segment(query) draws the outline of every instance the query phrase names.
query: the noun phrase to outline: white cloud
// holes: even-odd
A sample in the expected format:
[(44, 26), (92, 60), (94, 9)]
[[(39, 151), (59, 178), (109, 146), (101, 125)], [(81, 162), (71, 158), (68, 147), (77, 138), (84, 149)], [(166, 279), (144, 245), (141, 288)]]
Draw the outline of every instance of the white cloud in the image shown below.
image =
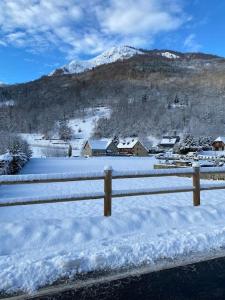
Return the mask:
[[(180, 16), (176, 15), (177, 11), (177, 8), (175, 9), (174, 5), (168, 5), (169, 2), (152, 0), (151, 1), (143, 0), (135, 0), (137, 1), (130, 0), (124, 1), (112, 0), (110, 6), (98, 13), (105, 28), (106, 32), (113, 33), (129, 35), (142, 34), (147, 33), (154, 34), (163, 31), (167, 31), (177, 29), (181, 25), (183, 21)], [(172, 3), (175, 1), (169, 1)], [(166, 2), (168, 4), (164, 6)]]
[[(72, 0), (68, 0), (65, 2), (58, 0), (13, 0), (0, 0), (0, 18), (1, 38), (3, 42), (19, 47), (27, 47), (32, 49), (35, 51), (40, 51), (44, 50), (51, 45), (57, 45), (64, 42), (67, 36), (57, 36), (57, 30), (64, 28), (73, 29), (82, 16), (82, 12), (79, 6)], [(72, 35), (72, 31), (68, 33)]]
[(187, 51), (196, 52), (200, 50), (202, 46), (201, 45), (201, 44), (197, 42), (196, 37), (196, 35), (192, 33), (193, 34), (188, 35), (184, 41), (184, 46)]
[(6, 47), (7, 45), (7, 43), (1, 40), (0, 41), (0, 46), (2, 46)]
[(14, 45), (15, 46), (21, 47), (25, 45), (26, 43), (26, 34), (24, 32), (18, 31), (19, 32), (15, 32), (7, 34), (6, 37), (7, 42)]
[(30, 51), (44, 51), (51, 47), (55, 47), (71, 56), (76, 56), (82, 53), (91, 54), (95, 54), (103, 50), (116, 44), (127, 44), (142, 47), (152, 42), (155, 36), (160, 33), (178, 29), (188, 18), (184, 15), (182, 7), (182, 0), (78, 0), (0, 0), (0, 45), (4, 45), (8, 44), (17, 47), (23, 47)]

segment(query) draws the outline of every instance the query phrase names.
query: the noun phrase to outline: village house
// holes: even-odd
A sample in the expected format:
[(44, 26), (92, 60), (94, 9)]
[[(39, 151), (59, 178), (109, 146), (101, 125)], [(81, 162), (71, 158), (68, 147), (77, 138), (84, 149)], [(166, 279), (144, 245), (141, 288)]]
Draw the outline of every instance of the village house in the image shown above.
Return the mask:
[(163, 137), (158, 146), (161, 148), (166, 149), (172, 149), (174, 147), (176, 143), (178, 143), (180, 139), (179, 136), (163, 136)]
[(149, 153), (147, 148), (136, 138), (127, 138), (125, 139), (120, 141), (117, 146), (119, 154), (124, 155), (145, 156), (149, 155), (147, 154)]
[(87, 140), (83, 147), (82, 151), (82, 155), (85, 156), (97, 156), (114, 155), (118, 153), (117, 148), (115, 144), (113, 143), (111, 139), (101, 139), (97, 140), (93, 139)]
[(217, 139), (213, 141), (212, 146), (214, 151), (223, 151), (225, 148), (225, 137), (218, 137)]

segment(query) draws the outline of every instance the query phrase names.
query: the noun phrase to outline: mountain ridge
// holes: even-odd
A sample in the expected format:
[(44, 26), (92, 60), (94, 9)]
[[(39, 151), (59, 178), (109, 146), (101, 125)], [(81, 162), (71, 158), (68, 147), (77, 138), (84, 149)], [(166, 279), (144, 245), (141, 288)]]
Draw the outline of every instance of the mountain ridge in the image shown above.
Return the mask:
[[(225, 127), (224, 115), (225, 111), (225, 59), (217, 56), (201, 53), (182, 53), (170, 50), (169, 52), (180, 58), (168, 58), (165, 50), (139, 50), (144, 53), (140, 55), (134, 55), (130, 58), (100, 65), (93, 68), (77, 74), (60, 74), (52, 76), (44, 76), (34, 81), (15, 85), (0, 87), (0, 102), (13, 100), (15, 105), (3, 108), (8, 111), (8, 119), (0, 124), (4, 130), (12, 130), (8, 124), (15, 124), (15, 130), (22, 132), (39, 132), (49, 134), (59, 119), (80, 117), (85, 109), (100, 106), (110, 107), (112, 113), (110, 119), (100, 120), (95, 131), (96, 136), (111, 136), (115, 134), (123, 136), (136, 135), (151, 135), (160, 136), (172, 131), (179, 133), (187, 132), (196, 135), (224, 135)], [(0, 113), (4, 113), (2, 107)], [(166, 56), (160, 54), (165, 52)]]
[(61, 71), (62, 74), (68, 74), (81, 73), (85, 71), (96, 67), (100, 65), (111, 63), (116, 62), (114, 61), (128, 59), (135, 55), (140, 54), (140, 55), (144, 53), (144, 52), (133, 47), (129, 46), (120, 46), (118, 47), (114, 47), (109, 49), (105, 51), (99, 55), (91, 59), (87, 60), (73, 60), (67, 64), (55, 70), (49, 74), (50, 76), (55, 74), (56, 73)]
[(200, 53), (184, 53), (167, 49), (163, 50), (154, 49), (154, 50), (139, 49), (131, 46), (117, 46), (119, 47), (114, 47), (107, 50), (103, 52), (99, 55), (95, 57), (88, 60), (72, 60), (67, 64), (57, 69), (52, 71), (49, 75), (50, 76), (66, 74), (78, 74), (92, 69), (101, 65), (106, 64), (113, 63), (119, 60), (124, 60), (129, 59), (136, 55), (143, 55), (147, 54), (152, 55), (158, 55), (170, 59), (193, 58), (197, 55), (199, 56), (210, 57), (214, 58), (219, 56)]

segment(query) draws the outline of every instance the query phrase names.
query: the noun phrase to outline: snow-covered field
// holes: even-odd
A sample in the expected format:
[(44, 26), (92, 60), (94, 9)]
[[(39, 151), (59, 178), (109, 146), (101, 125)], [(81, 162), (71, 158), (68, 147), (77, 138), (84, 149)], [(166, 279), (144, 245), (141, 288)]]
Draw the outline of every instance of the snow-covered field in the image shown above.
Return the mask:
[[(57, 279), (64, 276), (71, 276), (83, 272), (112, 269), (128, 266), (138, 266), (144, 264), (154, 265), (167, 259), (193, 255), (193, 253), (205, 252), (225, 246), (225, 191), (218, 191), (202, 192), (200, 207), (192, 207), (192, 193), (186, 193), (113, 199), (112, 216), (108, 218), (103, 217), (103, 200), (96, 200), (67, 203), (0, 208), (0, 290), (10, 291), (23, 290), (31, 292), (41, 286), (52, 283)], [(22, 170), (21, 174), (40, 174), (73, 172), (84, 173), (102, 170), (105, 165), (112, 165), (114, 170), (150, 170), (155, 162), (155, 158), (115, 157), (102, 157), (98, 158), (82, 158), (32, 159)], [(103, 181), (79, 182), (6, 186), (0, 186), (0, 200), (26, 198), (35, 195), (40, 196), (103, 191)], [(166, 177), (162, 178), (152, 178), (113, 180), (113, 189), (152, 188), (167, 186), (182, 186), (191, 184), (191, 179), (178, 177)]]

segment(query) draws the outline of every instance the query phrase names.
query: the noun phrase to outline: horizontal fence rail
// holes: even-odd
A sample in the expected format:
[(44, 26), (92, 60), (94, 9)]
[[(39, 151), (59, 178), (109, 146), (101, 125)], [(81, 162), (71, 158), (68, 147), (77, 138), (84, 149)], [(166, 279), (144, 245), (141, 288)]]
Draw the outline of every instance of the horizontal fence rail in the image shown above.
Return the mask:
[[(158, 177), (178, 176), (181, 175), (193, 175), (193, 168), (179, 168), (181, 169), (176, 169), (176, 171), (173, 169), (158, 169), (146, 171), (120, 171), (122, 172), (114, 171), (113, 174), (113, 179), (136, 178)], [(175, 176), (175, 171), (176, 173), (176, 175)]]
[(92, 172), (94, 173), (82, 174), (82, 175), (75, 173), (69, 173), (47, 174), (38, 174), (32, 175), (34, 174), (26, 175), (1, 175), (0, 178), (0, 184), (9, 185), (14, 184), (12, 185), (19, 184), (24, 184), (45, 183), (52, 183), (63, 182), (76, 181), (95, 180), (99, 180), (104, 179), (104, 172)]
[(128, 190), (120, 190), (116, 191), (116, 190), (112, 192), (112, 197), (119, 197), (136, 196), (151, 195), (164, 194), (175, 193), (186, 192), (190, 192), (194, 190), (193, 186), (185, 186), (183, 187), (176, 187), (162, 188), (146, 189)]
[(18, 199), (18, 201), (8, 202), (0, 202), (0, 207), (12, 206), (25, 205), (44, 204), (68, 202), (72, 202), (86, 200), (93, 200), (100, 199), (104, 198), (105, 194), (102, 192), (95, 192), (91, 194), (86, 193), (88, 194), (68, 195), (63, 195), (58, 198), (53, 196), (47, 197), (44, 198), (46, 199), (42, 199), (39, 197), (31, 197), (27, 198), (27, 200), (23, 198), (23, 200)]
[[(88, 200), (104, 199), (104, 216), (111, 216), (112, 210), (112, 198), (116, 198), (136, 196), (151, 195), (175, 193), (188, 192), (193, 192), (193, 206), (200, 206), (200, 192), (203, 191), (225, 189), (225, 183), (213, 184), (200, 184), (201, 174), (225, 174), (225, 168), (221, 167), (215, 168), (200, 168), (197, 164), (191, 168), (169, 169), (142, 171), (121, 171), (123, 172), (113, 171), (111, 167), (106, 167), (104, 171), (100, 172), (94, 172), (86, 174), (67, 173), (61, 174), (13, 175), (0, 175), (0, 185), (30, 184), (49, 183), (77, 181), (100, 180), (104, 180), (104, 192), (96, 192), (70, 195), (50, 196), (45, 197), (44, 199), (38, 196), (22, 197), (24, 198), (11, 201), (3, 201), (0, 195), (0, 207), (24, 205), (55, 203)], [(112, 183), (113, 179), (143, 178), (177, 176), (183, 176), (192, 176), (192, 185), (175, 187), (152, 188), (123, 190), (112, 190)]]

